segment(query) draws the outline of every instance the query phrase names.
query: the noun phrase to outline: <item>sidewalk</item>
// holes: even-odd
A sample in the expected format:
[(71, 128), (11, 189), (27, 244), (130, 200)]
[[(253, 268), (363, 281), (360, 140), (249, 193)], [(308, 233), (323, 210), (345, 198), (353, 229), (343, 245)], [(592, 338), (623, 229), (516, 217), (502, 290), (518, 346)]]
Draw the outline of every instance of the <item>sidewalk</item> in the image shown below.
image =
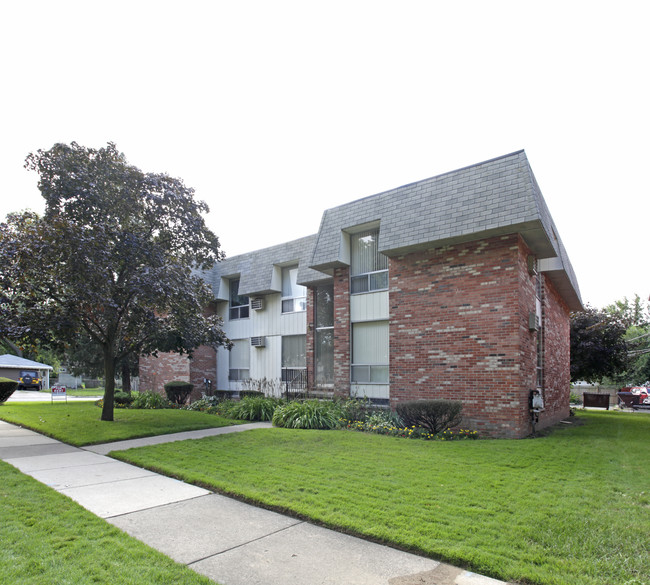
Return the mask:
[(224, 585), (505, 585), (499, 581), (421, 557), (313, 525), (307, 522), (249, 505), (173, 479), (106, 457), (108, 451), (265, 427), (269, 423), (256, 423), (216, 429), (209, 429), (80, 448), (74, 447), (0, 420), (0, 458), (41, 482), (71, 498), (90, 511), (175, 560)]

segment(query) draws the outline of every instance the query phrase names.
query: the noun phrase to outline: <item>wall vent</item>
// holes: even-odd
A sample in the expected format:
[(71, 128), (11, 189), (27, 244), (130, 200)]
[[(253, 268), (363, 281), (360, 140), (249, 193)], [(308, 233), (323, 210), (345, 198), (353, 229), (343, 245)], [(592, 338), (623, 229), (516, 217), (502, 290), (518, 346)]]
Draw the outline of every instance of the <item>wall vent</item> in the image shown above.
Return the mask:
[(251, 299), (251, 308), (254, 310), (263, 310), (264, 308), (264, 299), (261, 297), (256, 297)]
[(263, 336), (257, 336), (255, 337), (251, 337), (251, 346), (254, 347), (260, 348), (261, 347), (265, 347), (265, 337)]

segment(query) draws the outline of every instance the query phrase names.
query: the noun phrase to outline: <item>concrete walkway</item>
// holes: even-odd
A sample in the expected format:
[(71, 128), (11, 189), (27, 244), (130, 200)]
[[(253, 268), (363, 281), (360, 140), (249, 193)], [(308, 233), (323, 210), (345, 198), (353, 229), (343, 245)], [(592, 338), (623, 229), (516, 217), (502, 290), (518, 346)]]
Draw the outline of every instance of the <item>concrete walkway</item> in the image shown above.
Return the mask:
[(190, 439), (269, 426), (263, 423), (196, 431), (94, 446), (83, 449), (74, 447), (0, 420), (0, 458), (41, 482), (73, 499), (87, 509), (136, 538), (215, 581), (225, 585), (503, 585), (503, 582), (424, 558), (316, 526), (303, 521), (249, 505), (176, 480), (106, 457), (109, 451), (151, 444)]

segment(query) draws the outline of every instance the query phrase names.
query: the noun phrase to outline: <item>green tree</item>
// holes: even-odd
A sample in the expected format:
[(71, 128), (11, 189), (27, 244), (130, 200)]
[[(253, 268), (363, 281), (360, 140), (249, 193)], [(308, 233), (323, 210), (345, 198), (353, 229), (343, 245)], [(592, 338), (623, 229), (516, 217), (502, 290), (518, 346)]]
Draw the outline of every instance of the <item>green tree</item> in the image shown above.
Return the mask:
[(606, 312), (620, 319), (627, 328), (625, 338), (628, 348), (628, 354), (629, 360), (626, 368), (613, 377), (614, 381), (630, 385), (639, 385), (650, 381), (650, 302), (641, 300), (638, 294), (630, 301), (626, 297), (605, 308)]
[(625, 370), (628, 363), (628, 346), (624, 338), (626, 333), (626, 327), (620, 318), (605, 311), (596, 309), (588, 306), (585, 310), (571, 314), (570, 331), (571, 381), (584, 380), (590, 382), (601, 382), (603, 378), (607, 376), (612, 377)]
[(58, 347), (74, 344), (81, 334), (86, 335), (101, 349), (105, 386), (102, 420), (113, 420), (115, 368), (119, 360), (130, 354), (142, 355), (160, 350), (191, 354), (198, 345), (229, 345), (219, 318), (204, 312), (214, 298), (197, 271), (206, 270), (223, 257), (217, 237), (206, 227), (202, 214), (208, 211), (206, 203), (194, 200), (194, 191), (179, 180), (163, 174), (146, 173), (130, 165), (112, 142), (100, 150), (73, 144), (57, 144), (47, 151), (40, 150), (27, 156), (26, 167), (40, 174), (39, 187), (46, 204), (44, 218), (30, 212), (10, 214), (0, 228), (0, 335), (17, 342), (36, 340)]

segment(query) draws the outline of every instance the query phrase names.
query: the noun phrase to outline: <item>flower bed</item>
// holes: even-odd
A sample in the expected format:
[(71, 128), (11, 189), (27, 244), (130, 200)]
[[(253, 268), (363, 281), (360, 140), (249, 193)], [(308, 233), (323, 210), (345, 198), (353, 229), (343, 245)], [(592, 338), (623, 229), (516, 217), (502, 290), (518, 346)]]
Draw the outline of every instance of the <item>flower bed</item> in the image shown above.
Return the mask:
[(478, 439), (478, 432), (469, 430), (461, 429), (455, 430), (447, 429), (437, 434), (432, 434), (426, 429), (417, 426), (405, 427), (398, 425), (391, 421), (379, 421), (373, 420), (371, 416), (367, 421), (356, 421), (341, 419), (340, 422), (342, 428), (355, 431), (366, 432), (411, 439), (436, 440), (444, 441), (459, 440), (473, 440)]

